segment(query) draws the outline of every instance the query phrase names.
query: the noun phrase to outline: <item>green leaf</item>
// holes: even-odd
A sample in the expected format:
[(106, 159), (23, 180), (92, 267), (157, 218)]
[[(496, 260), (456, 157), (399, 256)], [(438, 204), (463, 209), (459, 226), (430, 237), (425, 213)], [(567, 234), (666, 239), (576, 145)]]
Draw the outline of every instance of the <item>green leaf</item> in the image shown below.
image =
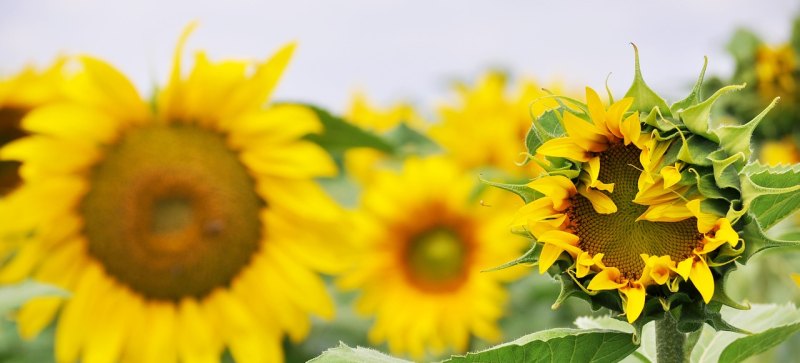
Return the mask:
[[(723, 308), (722, 313), (725, 319), (735, 325), (745, 327), (752, 332), (758, 334), (774, 327), (800, 322), (800, 311), (794, 305), (753, 305), (751, 309), (743, 311), (730, 308)], [(731, 332), (717, 332), (707, 326), (702, 333), (691, 356), (691, 362), (720, 362), (722, 352), (735, 341), (747, 336)]]
[(641, 112), (650, 112), (656, 107), (663, 115), (668, 117), (671, 116), (671, 111), (666, 102), (646, 84), (642, 76), (639, 58), (638, 49), (636, 45), (632, 44), (635, 52), (635, 71), (634, 80), (631, 86), (625, 95), (625, 97), (631, 97), (635, 98), (631, 109)]
[(692, 133), (702, 136), (714, 142), (719, 142), (718, 136), (710, 131), (709, 126), (713, 129), (718, 126), (711, 121), (711, 111), (713, 106), (719, 98), (727, 93), (743, 89), (746, 85), (730, 85), (720, 89), (707, 99), (700, 103), (685, 109), (679, 114), (683, 122)]
[(46, 296), (56, 296), (65, 297), (69, 295), (66, 291), (54, 286), (39, 283), (32, 281), (27, 281), (17, 284), (0, 287), (0, 315), (19, 307), (32, 298)]
[(394, 147), (384, 139), (372, 133), (366, 131), (340, 118), (333, 115), (321, 108), (311, 105), (305, 105), (316, 113), (324, 127), (323, 134), (314, 134), (306, 136), (307, 139), (318, 144), (332, 154), (340, 153), (347, 149), (357, 147), (362, 147), (373, 148), (391, 154), (395, 152)]
[(350, 363), (354, 362), (365, 363), (410, 363), (410, 361), (395, 358), (372, 349), (360, 347), (352, 348), (340, 342), (338, 347), (328, 349), (319, 356), (309, 361), (309, 363)]
[[(749, 310), (739, 310), (727, 307), (723, 307), (721, 311), (722, 317), (733, 325), (745, 327), (754, 334), (748, 335), (727, 331), (718, 331), (707, 325), (697, 332), (690, 334), (689, 338), (696, 339), (695, 344), (690, 356), (690, 363), (707, 363), (726, 362), (721, 355), (724, 351), (736, 341), (759, 335), (777, 327), (781, 327), (800, 323), (800, 311), (793, 304), (781, 305), (763, 305), (756, 304)], [(579, 318), (574, 322), (579, 328), (588, 329), (609, 329), (632, 333), (633, 329), (629, 324), (607, 316), (605, 317), (585, 317)], [(641, 343), (636, 352), (640, 356), (652, 362), (656, 362), (656, 349), (654, 324), (650, 323), (643, 328)], [(631, 355), (622, 362), (641, 362), (641, 358)], [(767, 351), (765, 349), (755, 353)], [(774, 347), (778, 343), (769, 347)]]
[(749, 208), (750, 214), (756, 218), (763, 230), (767, 230), (788, 216), (800, 209), (800, 165), (775, 167), (771, 167), (758, 164), (751, 164), (744, 168), (741, 175), (742, 195), (745, 207)]
[(724, 349), (719, 359), (720, 362), (731, 363), (737, 363), (757, 354), (765, 352), (783, 342), (800, 330), (800, 322), (794, 324), (786, 325), (775, 328), (772, 328), (760, 333), (751, 335), (738, 339)]
[(700, 93), (701, 91), (705, 73), (707, 68), (708, 62), (708, 58), (704, 56), (704, 62), (699, 76), (690, 94), (684, 99), (680, 101), (673, 103), (671, 107), (672, 114), (678, 114), (682, 110), (695, 105), (699, 104), (701, 101), (701, 97)]
[(602, 330), (553, 329), (527, 335), (512, 342), (499, 345), (477, 353), (469, 353), (464, 356), (455, 356), (441, 363), (500, 362), (618, 362), (636, 350), (637, 346), (632, 341), (632, 335), (618, 331)]
[(432, 140), (425, 135), (403, 123), (389, 131), (384, 136), (385, 140), (389, 142), (400, 154), (407, 155), (428, 155), (440, 152), (442, 148)]
[(754, 33), (746, 29), (737, 29), (727, 47), (728, 51), (733, 55), (736, 60), (737, 64), (741, 65), (742, 63), (747, 64), (753, 63), (755, 60), (755, 56), (757, 49), (762, 42)]
[(728, 125), (722, 126), (713, 131), (718, 137), (722, 148), (730, 154), (743, 153), (748, 161), (752, 153), (751, 142), (752, 133), (761, 121), (776, 104), (779, 98), (775, 98), (766, 108), (750, 121), (742, 125)]

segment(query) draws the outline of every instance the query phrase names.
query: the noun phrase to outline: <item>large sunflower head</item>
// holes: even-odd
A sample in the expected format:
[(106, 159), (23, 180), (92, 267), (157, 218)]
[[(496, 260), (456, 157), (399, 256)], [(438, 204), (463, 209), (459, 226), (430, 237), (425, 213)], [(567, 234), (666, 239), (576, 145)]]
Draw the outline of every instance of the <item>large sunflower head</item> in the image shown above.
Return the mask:
[[(594, 307), (605, 307), (623, 314), (626, 320), (640, 327), (646, 322), (663, 317), (665, 310), (677, 317), (684, 331), (696, 329), (706, 322), (718, 328), (727, 328), (716, 313), (722, 303), (742, 307), (726, 296), (722, 283), (726, 275), (755, 252), (763, 248), (763, 236), (746, 240), (768, 226), (765, 219), (749, 211), (763, 208), (764, 181), (752, 176), (766, 171), (761, 165), (748, 163), (751, 156), (750, 136), (766, 110), (745, 125), (720, 125), (709, 116), (713, 104), (721, 95), (742, 86), (727, 87), (705, 100), (699, 99), (702, 75), (690, 96), (669, 106), (645, 84), (641, 76), (637, 57), (634, 83), (623, 99), (604, 101), (592, 88), (586, 88), (586, 101), (547, 112), (535, 120), (528, 141), (528, 149), (546, 172), (523, 186), (504, 186), (521, 195), (527, 204), (520, 209), (513, 224), (514, 230), (539, 242), (519, 261), (528, 261), (527, 255), (535, 255), (540, 273), (548, 271), (562, 281), (564, 288), (557, 304), (568, 296), (575, 295), (590, 301)], [(797, 186), (781, 188), (781, 192), (795, 191)]]
[(21, 161), (22, 186), (3, 200), (0, 237), (26, 236), (27, 240), (0, 271), (3, 283), (29, 277), (72, 291), (72, 299), (42, 298), (30, 301), (17, 314), (21, 336), (32, 337), (52, 321), (57, 319), (55, 353), (58, 362), (89, 362), (218, 361), (226, 347), (237, 361), (283, 361), (282, 344), (284, 335), (297, 342), (310, 330), (309, 313), (330, 318), (333, 307), (318, 272), (335, 272), (343, 266), (332, 240), (339, 241), (339, 210), (312, 179), (337, 172), (327, 153), (303, 137), (321, 131), (321, 123), (308, 108), (286, 104), (264, 107), (295, 47), (289, 44), (265, 62), (212, 61), (200, 51), (189, 73), (182, 72), (181, 47), (177, 49), (171, 78), (152, 106), (141, 98), (131, 83), (110, 65), (92, 57), (80, 57), (77, 76), (65, 85), (67, 98), (32, 111), (22, 120), (22, 127), (31, 134), (0, 149), (3, 159)]
[[(0, 147), (25, 135), (25, 133), (20, 126), (21, 119), (33, 108), (58, 100), (61, 92), (59, 88), (63, 61), (59, 60), (42, 72), (30, 66), (8, 79), (0, 79)], [(0, 161), (0, 196), (7, 194), (19, 184), (20, 180), (18, 173), (19, 163), (15, 161)]]
[[(542, 89), (543, 85), (530, 80), (520, 82), (515, 90), (509, 92), (508, 78), (505, 74), (497, 72), (489, 72), (477, 81), (474, 87), (463, 84), (456, 84), (457, 99), (454, 103), (441, 105), (438, 113), (440, 122), (431, 128), (430, 134), (461, 166), (468, 168), (494, 168), (516, 177), (538, 171), (535, 164), (528, 164), (527, 171), (516, 164), (523, 160), (524, 149), (521, 144), (530, 128), (530, 117), (541, 115), (544, 111), (558, 106), (557, 101), (549, 96), (548, 91)], [(551, 84), (546, 87), (553, 92), (562, 93), (562, 86), (558, 84)]]
[(495, 342), (501, 337), (496, 322), (502, 316), (507, 295), (502, 284), (518, 278), (524, 270), (517, 268), (488, 273), (480, 272), (508, 261), (521, 252), (528, 243), (522, 238), (510, 238), (507, 234), (507, 219), (490, 208), (481, 205), (474, 197), (476, 177), (460, 169), (449, 159), (435, 157), (426, 159), (409, 158), (399, 171), (381, 170), (365, 188), (357, 217), (359, 227), (354, 233), (359, 244), (356, 267), (343, 275), (339, 282), (342, 289), (359, 289), (360, 295), (356, 303), (356, 311), (375, 318), (368, 338), (375, 344), (386, 342), (394, 354), (407, 354), (419, 359), (428, 354), (438, 355), (446, 351), (465, 352), (472, 337)]

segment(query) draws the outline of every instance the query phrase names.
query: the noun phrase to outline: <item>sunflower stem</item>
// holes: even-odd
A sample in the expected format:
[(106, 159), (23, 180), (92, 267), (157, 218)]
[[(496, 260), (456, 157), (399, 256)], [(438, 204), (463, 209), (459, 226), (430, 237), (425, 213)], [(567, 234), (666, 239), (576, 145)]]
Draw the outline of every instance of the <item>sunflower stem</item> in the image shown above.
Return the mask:
[(662, 319), (656, 320), (655, 324), (656, 336), (656, 350), (658, 363), (679, 363), (688, 362), (685, 358), (684, 347), (686, 343), (686, 334), (679, 332), (677, 328), (677, 321), (667, 311)]

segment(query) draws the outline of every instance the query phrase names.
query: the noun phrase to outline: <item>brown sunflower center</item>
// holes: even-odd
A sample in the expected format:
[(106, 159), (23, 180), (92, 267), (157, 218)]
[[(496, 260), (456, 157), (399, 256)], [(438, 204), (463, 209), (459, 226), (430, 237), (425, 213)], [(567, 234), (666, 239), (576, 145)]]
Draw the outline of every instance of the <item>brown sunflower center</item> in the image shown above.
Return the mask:
[[(0, 147), (25, 135), (24, 131), (20, 127), (20, 122), (27, 112), (27, 110), (21, 108), (9, 107), (4, 108), (0, 107)], [(18, 172), (21, 164), (16, 161), (0, 161), (0, 196), (4, 196), (17, 187), (21, 180)]]
[(106, 158), (92, 169), (90, 190), (80, 206), (90, 253), (103, 265), (108, 273), (149, 299), (178, 300), (184, 297), (203, 297), (215, 288), (229, 285), (258, 249), (262, 231), (259, 213), (266, 203), (255, 193), (254, 181), (220, 134), (191, 125), (153, 125), (130, 130), (107, 153)]
[(446, 214), (436, 212), (421, 220), (427, 224), (421, 228), (412, 228), (418, 232), (410, 233), (407, 239), (401, 263), (405, 265), (408, 276), (412, 283), (420, 289), (431, 292), (450, 291), (459, 287), (465, 280), (468, 274), (473, 245), (472, 241), (473, 235), (471, 224), (463, 220), (448, 220)]
[(644, 254), (660, 256), (668, 255), (675, 261), (680, 261), (689, 257), (693, 249), (698, 246), (701, 236), (697, 230), (695, 217), (678, 222), (663, 222), (635, 221), (648, 207), (631, 202), (638, 192), (638, 180), (642, 169), (639, 157), (641, 150), (634, 146), (614, 145), (600, 155), (600, 166), (599, 180), (608, 183), (614, 183), (614, 192), (608, 194), (617, 206), (617, 212), (610, 214), (598, 214), (593, 208), (589, 200), (580, 195), (574, 196), (569, 214), (572, 221), (575, 234), (579, 237), (579, 247), (592, 255), (604, 253), (603, 262), (606, 266), (615, 267), (628, 279), (639, 279), (645, 264), (640, 255)]

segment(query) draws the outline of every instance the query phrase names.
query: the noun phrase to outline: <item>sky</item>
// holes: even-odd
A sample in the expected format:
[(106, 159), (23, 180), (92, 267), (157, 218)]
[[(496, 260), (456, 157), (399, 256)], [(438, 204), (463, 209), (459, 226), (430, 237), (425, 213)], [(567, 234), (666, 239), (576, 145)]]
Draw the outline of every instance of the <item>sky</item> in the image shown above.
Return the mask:
[(185, 26), (195, 19), (201, 25), (188, 42), (188, 51), (205, 49), (212, 59), (236, 58), (265, 59), (286, 42), (298, 41), (298, 50), (275, 94), (275, 99), (311, 102), (340, 112), (345, 109), (354, 91), (359, 90), (380, 103), (407, 100), (429, 108), (453, 95), (448, 89), (453, 80), (473, 81), (485, 69), (504, 69), (517, 76), (528, 76), (544, 82), (559, 80), (578, 90), (586, 85), (601, 89), (609, 73), (609, 85), (616, 94), (623, 94), (632, 80), (633, 62), (632, 42), (639, 46), (643, 72), (649, 85), (672, 101), (683, 97), (701, 69), (704, 55), (709, 57), (709, 74), (727, 74), (734, 66), (724, 47), (736, 27), (750, 27), (771, 44), (787, 40), (792, 18), (800, 12), (798, 0), (630, 0), (560, 1), (508, 0), (416, 1), (406, 0), (266, 1), (244, 0), (214, 1), (0, 0), (0, 76), (9, 76), (28, 64), (48, 65), (58, 54), (90, 54), (107, 60), (127, 74), (145, 96), (166, 80), (176, 40)]

